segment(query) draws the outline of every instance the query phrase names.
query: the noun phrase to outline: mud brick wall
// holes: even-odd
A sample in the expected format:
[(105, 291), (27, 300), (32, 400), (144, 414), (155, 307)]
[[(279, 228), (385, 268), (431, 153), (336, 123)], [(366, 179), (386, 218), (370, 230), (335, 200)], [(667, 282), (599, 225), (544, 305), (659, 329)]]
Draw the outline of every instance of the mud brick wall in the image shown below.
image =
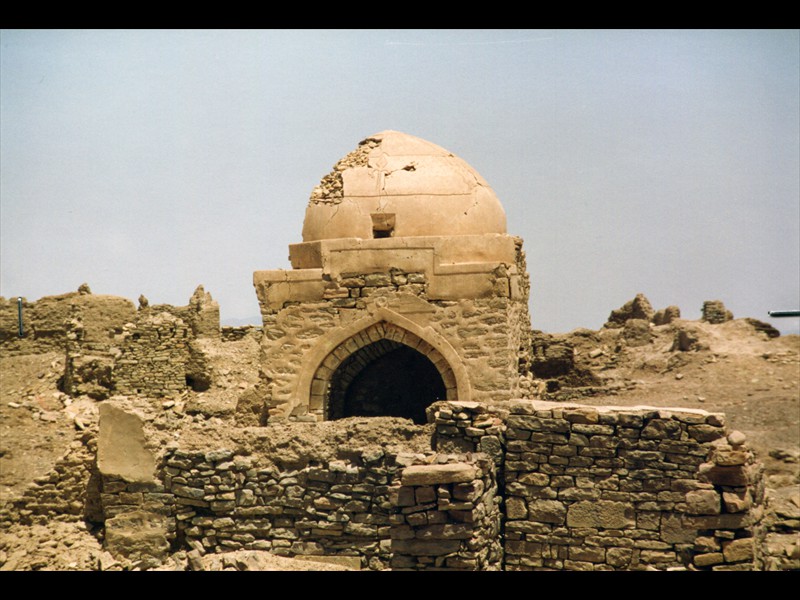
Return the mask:
[[(702, 570), (748, 570), (761, 567), (760, 544), (762, 535), (763, 468), (744, 444), (744, 437), (737, 432), (727, 433), (723, 415), (678, 409), (608, 408), (519, 400), (492, 407), (493, 415), (488, 415), (485, 407), (455, 402), (437, 403), (429, 410), (437, 425), (436, 448), (479, 447), (484, 439), (498, 438), (501, 444), (501, 493), (504, 497), (505, 535), (505, 570), (551, 569), (566, 570), (611, 570), (687, 568)], [(494, 426), (494, 419), (503, 419), (503, 426)]]
[(86, 341), (110, 343), (115, 335), (121, 332), (123, 324), (135, 316), (134, 304), (125, 298), (87, 293), (71, 292), (62, 295), (41, 297), (38, 301), (30, 302), (23, 298), (22, 307), (23, 337), (19, 338), (19, 319), (17, 298), (0, 298), (0, 349), (9, 354), (39, 353), (65, 350), (70, 321), (80, 321), (81, 335)]
[(484, 455), (452, 455), (437, 454), (424, 461), (417, 461), (403, 470), (401, 477), (392, 490), (392, 499), (397, 511), (393, 518), (391, 567), (395, 570), (500, 570), (502, 566), (502, 546), (500, 540), (500, 499), (498, 495), (493, 461)]
[(20, 522), (24, 524), (38, 523), (43, 524), (52, 518), (68, 518), (83, 519), (99, 523), (103, 518), (99, 494), (100, 486), (100, 476), (96, 467), (96, 438), (90, 433), (84, 433), (80, 438), (72, 442), (64, 456), (57, 461), (53, 469), (45, 475), (36, 478), (31, 486), (26, 489), (20, 499), (12, 501), (0, 513), (0, 523)]

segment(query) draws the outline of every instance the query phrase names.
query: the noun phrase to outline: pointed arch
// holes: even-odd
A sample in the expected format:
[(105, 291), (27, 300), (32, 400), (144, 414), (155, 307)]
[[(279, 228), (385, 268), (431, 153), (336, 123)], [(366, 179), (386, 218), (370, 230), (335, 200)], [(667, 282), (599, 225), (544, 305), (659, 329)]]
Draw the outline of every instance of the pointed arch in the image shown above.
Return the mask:
[(325, 413), (325, 398), (331, 378), (341, 363), (363, 347), (385, 339), (408, 346), (428, 358), (440, 375), (445, 387), (447, 400), (470, 400), (471, 388), (466, 368), (455, 350), (446, 339), (428, 327), (423, 327), (409, 319), (385, 307), (375, 309), (373, 313), (319, 339), (319, 343), (308, 355), (305, 361), (307, 368), (301, 370), (294, 396), (296, 402), (288, 408), (287, 417), (295, 407), (305, 406), (309, 412), (322, 417)]

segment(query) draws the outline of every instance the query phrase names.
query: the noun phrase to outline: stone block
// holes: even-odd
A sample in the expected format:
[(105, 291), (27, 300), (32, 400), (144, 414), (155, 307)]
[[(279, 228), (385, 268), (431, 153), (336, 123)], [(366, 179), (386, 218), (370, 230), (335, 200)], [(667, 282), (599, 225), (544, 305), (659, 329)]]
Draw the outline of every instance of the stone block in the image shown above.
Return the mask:
[(719, 494), (714, 490), (697, 490), (686, 493), (685, 497), (687, 505), (686, 513), (694, 515), (716, 515), (721, 513), (721, 499)]
[(741, 538), (722, 543), (722, 549), (725, 562), (732, 563), (752, 561), (754, 557), (754, 538)]
[(615, 547), (606, 549), (606, 563), (617, 568), (624, 569), (629, 568), (633, 554), (633, 550), (629, 548), (617, 548)]
[(709, 424), (702, 424), (698, 425), (688, 425), (688, 432), (690, 437), (695, 440), (702, 443), (710, 442), (723, 437), (725, 433), (723, 428)]
[(719, 466), (737, 466), (746, 464), (749, 454), (747, 451), (724, 448), (717, 450), (714, 454), (713, 459), (714, 463)]
[(635, 523), (633, 506), (628, 503), (600, 500), (598, 501), (585, 501), (577, 502), (569, 507), (566, 518), (567, 527), (596, 528), (621, 529), (634, 527)]
[(401, 479), (403, 486), (412, 486), (431, 485), (447, 483), (459, 483), (470, 482), (475, 479), (477, 475), (477, 471), (474, 466), (464, 463), (450, 463), (452, 464), (415, 465), (405, 468), (402, 475)]
[(567, 509), (563, 503), (556, 500), (536, 500), (529, 503), (528, 511), (529, 515), (529, 520), (536, 522), (542, 523), (563, 524), (567, 515)]
[(528, 515), (527, 505), (523, 499), (518, 497), (509, 497), (506, 502), (506, 517), (509, 519), (527, 519)]
[(722, 553), (716, 552), (712, 552), (714, 553), (699, 554), (694, 557), (693, 561), (695, 565), (699, 567), (703, 567), (715, 565), (720, 564), (724, 562), (724, 557)]
[(752, 497), (746, 489), (739, 489), (739, 490), (722, 493), (723, 502), (727, 513), (739, 513), (747, 511), (752, 505)]
[(436, 501), (436, 493), (434, 488), (430, 486), (425, 486), (423, 487), (419, 487), (414, 490), (416, 502), (416, 504), (424, 504), (430, 502)]
[(569, 549), (569, 559), (576, 561), (584, 561), (592, 563), (603, 563), (606, 559), (606, 552), (604, 548), (600, 547), (572, 546)]
[(105, 401), (99, 408), (99, 427), (97, 457), (98, 469), (102, 475), (117, 477), (129, 482), (154, 482), (155, 460), (151, 452), (146, 448), (144, 433), (141, 420), (135, 415), (127, 412)]

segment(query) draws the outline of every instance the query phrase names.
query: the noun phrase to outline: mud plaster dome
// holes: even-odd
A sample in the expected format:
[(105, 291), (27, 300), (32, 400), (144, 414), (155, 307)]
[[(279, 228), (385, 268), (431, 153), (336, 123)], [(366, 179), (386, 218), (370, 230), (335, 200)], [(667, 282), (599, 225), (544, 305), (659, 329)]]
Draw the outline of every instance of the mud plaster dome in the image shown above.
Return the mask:
[(340, 160), (313, 190), (306, 213), (303, 230), (303, 240), (307, 242), (325, 239), (457, 235), (506, 233), (506, 217), (500, 202), (487, 182), (466, 162), (439, 146), (411, 135), (395, 131), (385, 131), (365, 138), (355, 150)]

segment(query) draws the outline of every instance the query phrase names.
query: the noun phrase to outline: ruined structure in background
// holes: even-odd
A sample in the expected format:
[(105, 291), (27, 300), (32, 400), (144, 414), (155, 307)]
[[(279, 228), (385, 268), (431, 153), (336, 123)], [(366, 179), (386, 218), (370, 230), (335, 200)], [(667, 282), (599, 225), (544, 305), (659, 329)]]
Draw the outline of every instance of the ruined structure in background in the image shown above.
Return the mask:
[(528, 279), (521, 239), (507, 235), (504, 209), (486, 181), (464, 161), (432, 143), (399, 132), (385, 131), (363, 140), (355, 151), (343, 158), (312, 192), (303, 227), (303, 243), (290, 245), (291, 270), (259, 271), (253, 274), (264, 326), (262, 362), (264, 413), (270, 419), (326, 420), (349, 416), (404, 416), (424, 423), (424, 408), (435, 400), (452, 399), (494, 402), (527, 395), (520, 385), (529, 363)]
[(174, 396), (188, 389), (201, 390), (208, 389), (210, 381), (200, 340), (220, 338), (219, 304), (199, 285), (186, 306), (178, 307), (166, 304), (151, 306), (142, 295), (138, 311), (130, 300), (114, 296), (92, 294), (85, 282), (76, 292), (42, 298), (33, 303), (23, 302), (23, 337), (16, 336), (18, 315), (15, 303), (4, 301), (0, 304), (0, 340), (6, 352), (19, 353), (66, 350), (66, 364), (60, 388), (70, 396), (87, 395), (99, 401), (115, 394), (129, 394), (157, 397)]

